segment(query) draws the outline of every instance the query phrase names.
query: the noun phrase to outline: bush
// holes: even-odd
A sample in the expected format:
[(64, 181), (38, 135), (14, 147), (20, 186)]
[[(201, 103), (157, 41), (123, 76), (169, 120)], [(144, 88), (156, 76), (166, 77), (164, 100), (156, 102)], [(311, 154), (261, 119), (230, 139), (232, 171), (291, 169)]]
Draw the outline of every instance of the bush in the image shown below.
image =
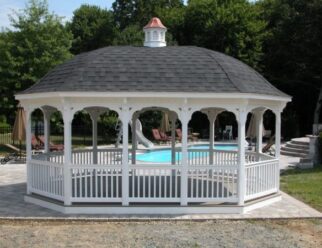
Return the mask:
[(0, 123), (7, 123), (7, 119), (5, 115), (0, 115)]
[(106, 113), (102, 115), (101, 116), (100, 120), (98, 123), (98, 129), (102, 131), (100, 132), (103, 137), (104, 141), (108, 143), (114, 143), (117, 135), (117, 131), (115, 129), (118, 119), (118, 115), (114, 111), (110, 111), (107, 115)]
[(8, 123), (0, 122), (0, 128), (10, 128), (10, 125)]

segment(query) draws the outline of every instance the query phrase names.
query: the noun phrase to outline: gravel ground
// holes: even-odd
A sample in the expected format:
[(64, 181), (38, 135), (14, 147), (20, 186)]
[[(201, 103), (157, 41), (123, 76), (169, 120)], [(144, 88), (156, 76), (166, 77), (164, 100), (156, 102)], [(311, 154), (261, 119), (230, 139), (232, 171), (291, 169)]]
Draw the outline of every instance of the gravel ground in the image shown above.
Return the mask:
[(46, 222), (28, 221), (8, 221), (0, 220), (0, 248), (9, 247), (259, 247), (263, 248), (268, 247), (281, 247), (285, 248), (292, 247), (322, 247), (322, 220), (252, 221), (247, 220), (239, 221), (232, 221), (224, 220), (200, 222), (166, 222), (162, 221), (158, 222), (78, 222), (50, 221)]

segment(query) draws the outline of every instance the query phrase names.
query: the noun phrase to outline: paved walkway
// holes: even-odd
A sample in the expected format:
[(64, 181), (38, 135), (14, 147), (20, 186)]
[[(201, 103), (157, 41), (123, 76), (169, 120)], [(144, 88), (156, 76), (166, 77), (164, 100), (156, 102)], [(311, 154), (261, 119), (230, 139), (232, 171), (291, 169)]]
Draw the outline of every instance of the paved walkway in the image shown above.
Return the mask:
[[(25, 203), (23, 197), (26, 191), (26, 182), (25, 164), (7, 164), (5, 165), (0, 165), (0, 218), (60, 218), (80, 218), (93, 219), (97, 218), (102, 219), (113, 219), (117, 218), (134, 219), (142, 219), (152, 217), (150, 216), (137, 216), (93, 215), (66, 215), (28, 203)], [(282, 201), (273, 204), (269, 206), (254, 210), (245, 214), (209, 214), (191, 215), (169, 216), (153, 216), (153, 218), (190, 219), (243, 219), (266, 218), (322, 218), (322, 214), (307, 205), (284, 193), (282, 193)]]

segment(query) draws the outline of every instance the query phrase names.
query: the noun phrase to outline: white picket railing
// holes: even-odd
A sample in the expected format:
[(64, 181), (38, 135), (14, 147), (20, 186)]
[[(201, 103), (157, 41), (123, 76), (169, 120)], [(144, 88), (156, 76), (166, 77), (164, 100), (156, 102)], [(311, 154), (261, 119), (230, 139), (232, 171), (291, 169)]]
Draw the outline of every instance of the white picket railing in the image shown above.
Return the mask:
[(171, 165), (167, 166), (161, 164), (157, 165), (153, 164), (151, 165), (130, 165), (129, 180), (129, 198), (130, 202), (180, 202), (180, 186), (181, 172), (182, 166)]
[[(118, 148), (113, 148), (115, 149), (100, 149), (99, 148), (97, 158), (98, 156), (98, 164), (103, 165), (121, 165), (122, 161), (122, 149)], [(129, 152), (130, 154), (130, 151)]]
[(71, 174), (72, 178), (71, 183), (72, 191), (71, 189), (72, 194), (71, 201), (74, 202), (121, 202), (122, 182), (122, 171), (120, 166), (108, 166), (86, 165), (72, 165), (71, 168)]
[[(122, 158), (122, 149), (118, 149), (114, 148), (116, 149), (98, 149), (97, 152), (97, 164), (100, 165), (117, 165), (121, 164)], [(81, 165), (89, 164), (93, 164), (93, 156), (94, 158), (93, 150), (89, 149), (85, 149), (83, 150), (73, 150), (72, 153), (72, 163), (75, 164), (83, 164)], [(48, 161), (56, 163), (64, 163), (64, 153), (62, 152), (51, 152), (49, 153), (45, 153), (34, 155), (33, 154), (33, 159), (35, 160)]]
[[(120, 165), (122, 161), (122, 149), (111, 148), (113, 149), (97, 149), (97, 165)], [(229, 151), (213, 150), (213, 165), (237, 165), (238, 161), (238, 155), (237, 151)], [(188, 149), (188, 159), (189, 165), (209, 165), (209, 153), (210, 153), (208, 149)], [(87, 149), (82, 150), (73, 150), (72, 155), (72, 163), (85, 165), (86, 164), (94, 164), (93, 158), (94, 158), (93, 150)], [(33, 159), (37, 160), (48, 161), (56, 163), (64, 163), (64, 156), (63, 152), (53, 152), (49, 153), (39, 154), (33, 156)], [(245, 159), (246, 163), (250, 163), (274, 159), (274, 158), (268, 155), (264, 154), (258, 154), (254, 152), (246, 152)], [(181, 164), (181, 150), (176, 149), (175, 153), (176, 155), (176, 164), (179, 165)]]
[(35, 160), (46, 161), (55, 163), (59, 164), (63, 164), (64, 162), (64, 153), (62, 152), (51, 152), (49, 153), (45, 153), (37, 154), (32, 156), (33, 160)]
[(93, 164), (93, 150), (85, 149), (81, 150), (73, 150), (72, 153), (72, 163), (75, 164), (82, 164), (80, 165), (89, 164)]
[[(117, 165), (121, 164), (122, 158), (122, 149), (118, 148), (113, 148), (109, 149), (98, 149), (97, 152), (97, 164), (100, 165)], [(94, 162), (94, 157), (93, 150), (89, 149), (84, 149), (86, 150), (75, 150), (71, 153), (73, 153), (73, 157), (72, 158), (73, 164), (93, 164)]]
[[(183, 165), (157, 164), (129, 164), (129, 176), (124, 180), (128, 180), (128, 202), (180, 202), (182, 191), (181, 186), (186, 185), (187, 202), (231, 202), (236, 203), (238, 199), (238, 156), (236, 151), (221, 151), (215, 150), (213, 154), (214, 158), (213, 165), (209, 165), (209, 150), (195, 149), (189, 149), (189, 163), (186, 169), (185, 177), (183, 178)], [(122, 149), (98, 149), (97, 164), (93, 164), (93, 150), (73, 151), (73, 164), (70, 165), (71, 175), (70, 185), (71, 189), (71, 202), (122, 202)], [(60, 152), (52, 152), (48, 154), (37, 154), (28, 164), (28, 180), (31, 192), (59, 200), (64, 200), (64, 155)], [(251, 200), (272, 193), (277, 192), (279, 183), (279, 161), (269, 155), (246, 152), (245, 179), (245, 200)], [(178, 162), (180, 154), (176, 150), (176, 155)]]
[(39, 194), (44, 196), (59, 200), (64, 200), (64, 179), (63, 166), (62, 164), (45, 161), (31, 160), (28, 164), (29, 185), (30, 189), (34, 193)]
[(272, 159), (274, 160), (269, 160), (252, 163), (246, 165), (246, 169), (245, 173), (246, 179), (246, 193), (245, 200), (248, 200), (260, 197), (268, 194), (273, 193), (278, 191), (279, 179), (279, 159)]
[(237, 190), (238, 166), (189, 166), (188, 173), (188, 202), (201, 202), (206, 201), (215, 202), (237, 202), (238, 200)]

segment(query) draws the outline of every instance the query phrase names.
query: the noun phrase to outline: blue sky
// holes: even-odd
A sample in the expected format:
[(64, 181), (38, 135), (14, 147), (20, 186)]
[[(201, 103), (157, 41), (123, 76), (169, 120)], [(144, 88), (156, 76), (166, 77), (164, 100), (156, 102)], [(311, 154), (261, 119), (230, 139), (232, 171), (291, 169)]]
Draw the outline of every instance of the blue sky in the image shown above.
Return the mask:
[[(101, 6), (99, 7), (110, 9), (112, 4), (115, 0), (47, 0), (48, 2), (50, 12), (55, 12), (57, 15), (65, 17), (68, 21), (72, 16), (73, 11), (83, 4), (86, 3)], [(12, 10), (16, 10), (23, 9), (28, 1), (26, 0), (0, 0), (0, 27), (9, 27), (10, 25), (8, 14), (12, 14)]]

